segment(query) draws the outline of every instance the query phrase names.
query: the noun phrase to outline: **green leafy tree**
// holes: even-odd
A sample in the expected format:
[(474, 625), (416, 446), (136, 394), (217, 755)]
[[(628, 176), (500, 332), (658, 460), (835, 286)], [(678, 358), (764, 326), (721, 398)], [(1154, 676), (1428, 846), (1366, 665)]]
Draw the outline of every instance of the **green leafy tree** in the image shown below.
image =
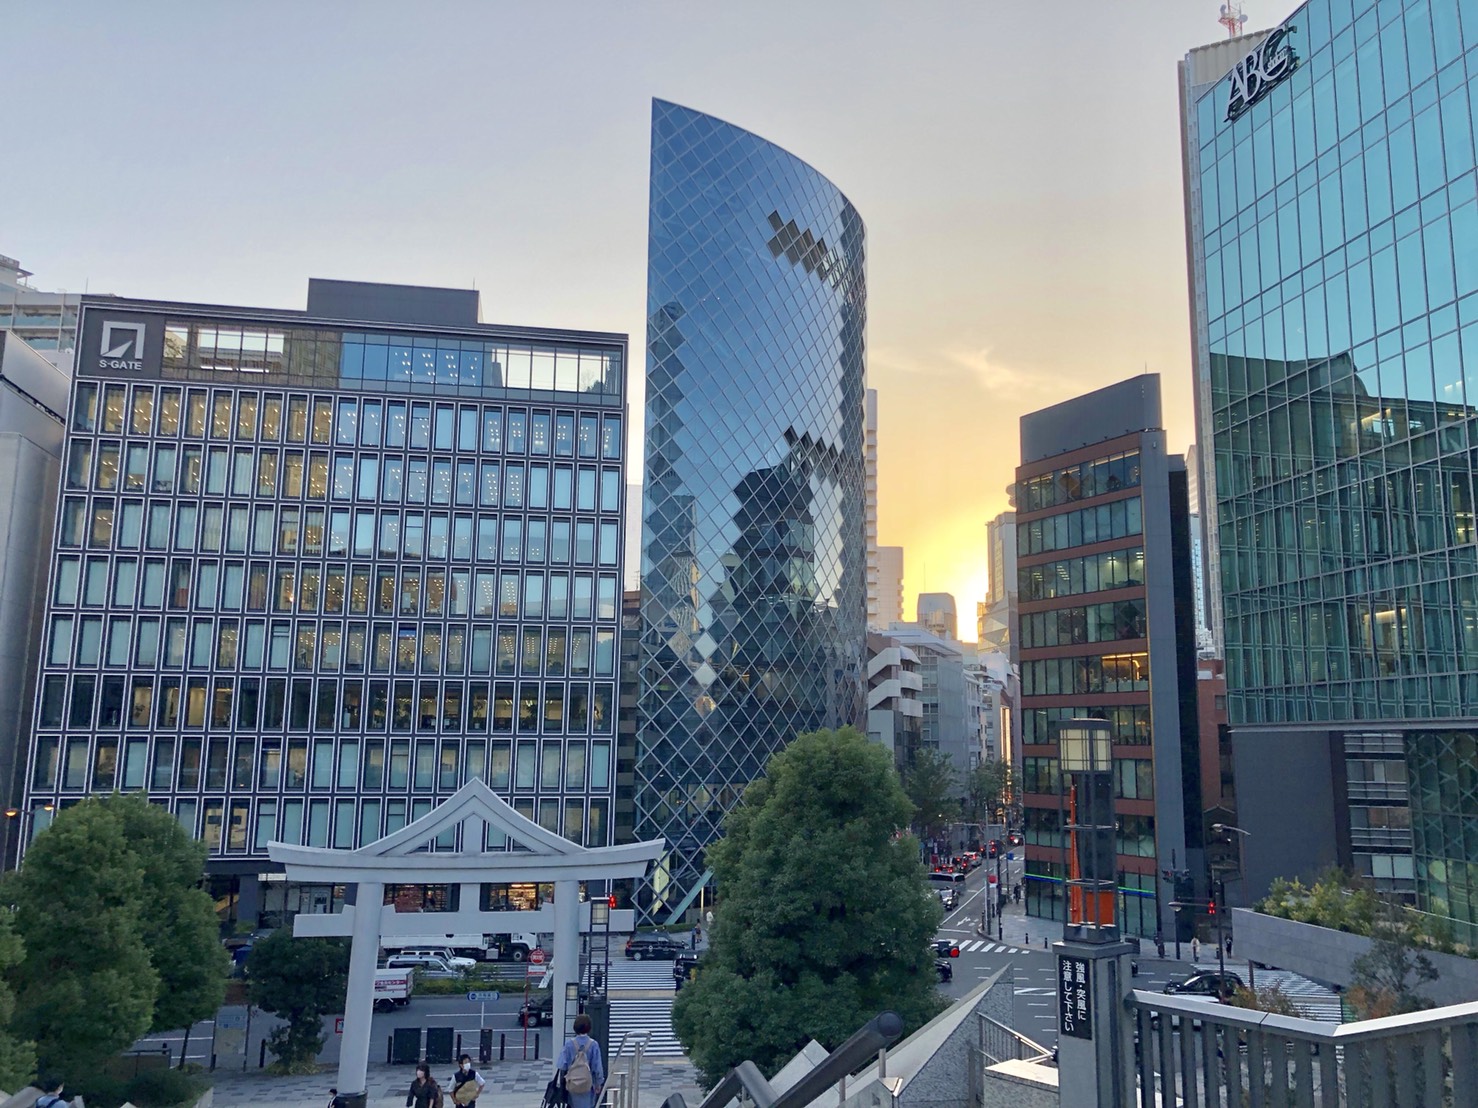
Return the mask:
[(279, 930), (255, 944), (248, 961), (251, 1003), (287, 1021), (267, 1036), (267, 1046), (277, 1058), (277, 1067), (288, 1072), (313, 1072), (318, 1053), (324, 1048), (323, 1016), (342, 1011), (347, 981), (350, 948), (345, 940), (320, 938), (294, 939), (289, 929)]
[(224, 999), (230, 959), (219, 940), (219, 928), (212, 899), (201, 885), (206, 857), (206, 845), (191, 838), (168, 811), (137, 794), (116, 794), (101, 803), (121, 823), (126, 839), (142, 864), (144, 892), (140, 915), (144, 940), (151, 962), (161, 981), (149, 1030), (156, 1032), (185, 1028), (187, 1048), (189, 1029), (195, 1022), (213, 1017)]
[(143, 940), (144, 868), (126, 838), (121, 822), (98, 800), (88, 799), (60, 813), (51, 827), (36, 837), (20, 870), (7, 885), (26, 956), (11, 972), (16, 986), (16, 1026), (35, 1041), (39, 1064), (46, 1073), (74, 1074), (96, 1066), (98, 1060), (126, 1048), (150, 1028), (160, 981)]
[(678, 994), (672, 1019), (679, 1037), (709, 1086), (746, 1058), (772, 1074), (812, 1037), (832, 1049), (880, 1011), (896, 1010), (910, 1032), (941, 1010), (928, 943), (942, 919), (940, 903), (927, 889), (916, 841), (903, 833), (913, 810), (885, 750), (852, 728), (804, 734), (770, 760), (765, 776), (748, 787), (743, 803), (726, 818), (725, 837), (707, 852), (725, 901), (712, 930), (702, 972)]
[(1012, 777), (1010, 764), (998, 761), (980, 762), (966, 777), (966, 810), (971, 820), (977, 822), (990, 822), (1001, 808), (1005, 799), (1012, 791)]
[(937, 836), (942, 834), (947, 825), (959, 817), (959, 782), (951, 760), (936, 750), (922, 747), (915, 754), (911, 764), (906, 770), (903, 779), (907, 797), (913, 807), (912, 826), (924, 836)]
[(1347, 994), (1349, 1002), (1363, 1020), (1413, 1012), (1432, 1007), (1435, 1002), (1417, 992), (1423, 985), (1437, 979), (1439, 974), (1428, 955), (1416, 948), (1409, 930), (1397, 922), (1380, 921), (1374, 924), (1371, 931), (1372, 945), (1368, 951), (1355, 959), (1351, 965), (1351, 986)]
[[(11, 1029), (15, 1008), (15, 999), (11, 987), (0, 977), (0, 1088), (19, 1089), (30, 1083), (36, 1075), (35, 1043), (20, 1039)], [(24, 957), (24, 945), (16, 930), (14, 917), (11, 913), (0, 911), (0, 974), (7, 973), (22, 962)]]

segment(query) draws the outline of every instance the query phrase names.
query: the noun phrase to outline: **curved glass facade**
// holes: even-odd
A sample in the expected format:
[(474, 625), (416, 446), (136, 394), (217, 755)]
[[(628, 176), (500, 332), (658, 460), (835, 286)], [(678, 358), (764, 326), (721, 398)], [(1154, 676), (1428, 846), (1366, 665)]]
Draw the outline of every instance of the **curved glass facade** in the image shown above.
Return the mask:
[(1478, 819), (1471, 781), (1473, 704), (1478, 703), (1478, 553), (1473, 484), (1478, 472), (1478, 225), (1473, 100), (1478, 82), (1478, 6), (1465, 0), (1311, 0), (1287, 17), (1280, 37), (1194, 99), (1187, 126), (1201, 433), (1215, 453), (1207, 474), (1214, 582), (1223, 593), (1229, 717), (1234, 729), (1328, 731), (1339, 739), (1349, 828), (1342, 861), (1449, 921), (1464, 942), (1478, 937), (1478, 868), (1471, 864)]
[(652, 139), (645, 490), (643, 507), (640, 682), (635, 780), (636, 838), (666, 837), (671, 853), (643, 892), (642, 908), (654, 918), (690, 901), (705, 871), (704, 850), (770, 755), (803, 731), (861, 721), (866, 599), (864, 525), (864, 227), (850, 201), (809, 165), (753, 134), (693, 110), (656, 100)]

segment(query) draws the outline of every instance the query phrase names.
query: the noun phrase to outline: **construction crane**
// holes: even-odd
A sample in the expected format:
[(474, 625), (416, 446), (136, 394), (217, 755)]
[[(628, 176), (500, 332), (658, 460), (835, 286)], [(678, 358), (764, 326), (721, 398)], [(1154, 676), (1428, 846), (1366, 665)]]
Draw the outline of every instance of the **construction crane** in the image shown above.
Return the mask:
[(1240, 34), (1247, 21), (1247, 17), (1243, 12), (1241, 3), (1226, 3), (1221, 6), (1220, 10), (1219, 23), (1227, 28), (1228, 38), (1233, 38)]

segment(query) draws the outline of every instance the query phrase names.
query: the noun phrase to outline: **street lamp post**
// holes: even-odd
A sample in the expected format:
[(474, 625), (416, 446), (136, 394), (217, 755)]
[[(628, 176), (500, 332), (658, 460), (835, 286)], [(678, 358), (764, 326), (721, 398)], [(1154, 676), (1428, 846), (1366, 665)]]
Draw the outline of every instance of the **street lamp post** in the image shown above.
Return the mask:
[[(1240, 891), (1245, 907), (1247, 899), (1245, 867), (1245, 844), (1239, 841), (1237, 853), (1237, 866)], [(1237, 826), (1220, 823), (1213, 823), (1210, 828), (1214, 834), (1234, 833), (1245, 839), (1250, 837), (1251, 833)], [(1249, 988), (1255, 989), (1255, 972), (1250, 958), (1248, 964)], [(1218, 938), (1221, 938), (1219, 930)]]

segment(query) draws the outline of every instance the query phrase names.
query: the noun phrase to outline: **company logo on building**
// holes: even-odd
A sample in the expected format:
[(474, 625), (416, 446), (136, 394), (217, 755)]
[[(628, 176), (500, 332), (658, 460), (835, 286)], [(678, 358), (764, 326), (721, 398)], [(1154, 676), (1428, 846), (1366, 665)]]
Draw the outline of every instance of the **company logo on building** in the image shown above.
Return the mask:
[(105, 321), (102, 326), (98, 363), (99, 367), (107, 369), (141, 371), (143, 367), (144, 344), (146, 328), (145, 324)]
[(1293, 24), (1285, 24), (1271, 32), (1252, 52), (1234, 66), (1229, 78), (1230, 86), (1225, 119), (1229, 121), (1235, 120), (1296, 69), (1300, 61), (1288, 39), (1297, 31)]

